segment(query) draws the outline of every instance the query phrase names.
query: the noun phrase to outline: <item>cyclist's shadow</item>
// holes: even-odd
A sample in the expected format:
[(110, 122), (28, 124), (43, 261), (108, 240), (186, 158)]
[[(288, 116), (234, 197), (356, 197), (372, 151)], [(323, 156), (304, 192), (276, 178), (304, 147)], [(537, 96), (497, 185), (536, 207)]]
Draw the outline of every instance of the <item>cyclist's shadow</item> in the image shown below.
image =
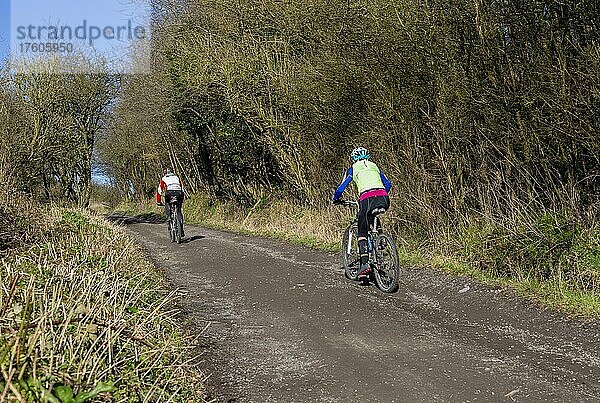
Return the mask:
[(206, 238), (205, 236), (201, 235), (196, 235), (191, 237), (185, 238), (181, 240), (181, 244), (185, 244), (189, 243)]
[(161, 224), (166, 223), (167, 220), (163, 214), (152, 213), (140, 214), (133, 216), (128, 215), (123, 213), (114, 213), (105, 217), (110, 221), (119, 224), (123, 225), (142, 224)]

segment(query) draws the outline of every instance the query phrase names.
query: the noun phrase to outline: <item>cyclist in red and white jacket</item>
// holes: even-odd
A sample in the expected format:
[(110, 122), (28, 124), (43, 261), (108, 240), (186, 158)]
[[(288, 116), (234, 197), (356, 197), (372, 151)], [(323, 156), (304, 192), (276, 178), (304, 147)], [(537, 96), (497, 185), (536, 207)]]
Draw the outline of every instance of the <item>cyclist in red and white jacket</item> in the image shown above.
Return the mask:
[(177, 197), (177, 211), (179, 215), (179, 219), (182, 224), (182, 236), (184, 236), (183, 225), (182, 207), (184, 196), (184, 189), (180, 178), (169, 168), (163, 169), (163, 176), (158, 187), (156, 195), (157, 205), (163, 205), (163, 201), (164, 203), (166, 216), (168, 221), (170, 214), (170, 201), (172, 197)]

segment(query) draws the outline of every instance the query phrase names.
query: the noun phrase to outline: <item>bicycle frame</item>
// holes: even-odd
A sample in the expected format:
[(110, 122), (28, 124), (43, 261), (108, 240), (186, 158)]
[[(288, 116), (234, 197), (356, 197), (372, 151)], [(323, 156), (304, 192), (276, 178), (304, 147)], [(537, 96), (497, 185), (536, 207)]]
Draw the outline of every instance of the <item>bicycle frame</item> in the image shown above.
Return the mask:
[[(374, 280), (377, 285), (382, 291), (387, 293), (394, 292), (398, 289), (398, 256), (396, 247), (393, 241), (389, 235), (383, 232), (382, 224), (379, 215), (385, 212), (385, 209), (375, 209), (371, 212), (373, 220), (367, 233), (367, 241), (369, 245), (368, 254)], [(357, 280), (360, 260), (360, 253), (358, 246), (358, 233), (357, 235), (358, 216), (356, 216), (344, 232), (344, 236), (342, 240), (344, 267), (346, 277), (352, 280)], [(348, 206), (360, 207), (358, 202), (342, 201), (341, 204)]]
[(170, 215), (169, 219), (172, 225), (174, 223), (177, 216), (177, 201), (178, 201), (177, 197), (171, 197), (170, 202), (169, 200), (170, 211)]
[(179, 202), (178, 196), (172, 196), (169, 201), (169, 233), (172, 242), (180, 243), (181, 237), (179, 233), (180, 229), (179, 217), (178, 200)]
[[(375, 214), (372, 227), (370, 225), (369, 231), (367, 235), (367, 240), (369, 243), (369, 260), (371, 264), (377, 265), (378, 261), (377, 257), (376, 250), (373, 246), (378, 244), (379, 236), (379, 231), (376, 229), (382, 227), (381, 220), (379, 214)], [(358, 208), (360, 203), (352, 201), (345, 201), (343, 205), (352, 206)], [(351, 250), (351, 239), (347, 246), (347, 253), (350, 254)], [(358, 217), (355, 217), (351, 224), (352, 225), (358, 223)], [(351, 236), (355, 234), (350, 234)]]
[(376, 252), (377, 250), (376, 245), (380, 244), (379, 243), (379, 232), (376, 228), (382, 227), (381, 221), (378, 215), (375, 215), (373, 225), (370, 229), (368, 235), (369, 249), (370, 247), (369, 254), (369, 259), (372, 264), (377, 266), (378, 262), (378, 257)]

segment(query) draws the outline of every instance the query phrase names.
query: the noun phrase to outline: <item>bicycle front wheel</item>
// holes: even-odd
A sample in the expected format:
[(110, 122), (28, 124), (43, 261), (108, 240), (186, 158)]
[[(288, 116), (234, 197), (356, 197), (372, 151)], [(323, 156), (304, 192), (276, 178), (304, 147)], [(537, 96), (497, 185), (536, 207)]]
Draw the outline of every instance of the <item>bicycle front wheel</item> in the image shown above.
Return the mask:
[(354, 222), (345, 230), (342, 242), (342, 252), (345, 271), (345, 277), (356, 281), (360, 266), (360, 257), (357, 237), (358, 225)]
[(386, 293), (390, 293), (395, 292), (398, 288), (399, 271), (398, 254), (396, 247), (391, 236), (384, 234), (380, 234), (378, 238), (377, 245), (375, 245), (377, 257), (377, 263), (374, 272), (375, 280), (379, 289)]

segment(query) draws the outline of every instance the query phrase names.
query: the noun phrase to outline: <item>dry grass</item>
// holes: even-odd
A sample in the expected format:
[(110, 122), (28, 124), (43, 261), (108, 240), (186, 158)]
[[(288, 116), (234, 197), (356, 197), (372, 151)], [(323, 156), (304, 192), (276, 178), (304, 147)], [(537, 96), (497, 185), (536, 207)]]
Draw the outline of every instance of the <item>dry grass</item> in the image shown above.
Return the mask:
[(0, 194), (0, 257), (8, 249), (16, 247), (20, 245), (33, 242), (38, 233), (33, 226), (33, 219), (40, 211), (35, 204), (27, 199), (21, 199), (20, 195), (13, 195), (10, 197)]
[(176, 296), (139, 250), (122, 230), (82, 211), (53, 210), (37, 223), (39, 238), (32, 246), (10, 251), (0, 262), (0, 401), (84, 402), (89, 400), (118, 402), (202, 401), (202, 376), (190, 363), (189, 341), (184, 338), (177, 316)]
[(337, 250), (341, 241), (341, 234), (356, 212), (344, 207), (337, 207), (323, 208), (303, 206), (275, 198), (268, 202), (262, 201), (249, 208), (244, 209), (232, 203), (215, 202), (202, 196), (194, 195), (184, 204), (185, 221), (236, 232), (272, 237), (327, 250)]

